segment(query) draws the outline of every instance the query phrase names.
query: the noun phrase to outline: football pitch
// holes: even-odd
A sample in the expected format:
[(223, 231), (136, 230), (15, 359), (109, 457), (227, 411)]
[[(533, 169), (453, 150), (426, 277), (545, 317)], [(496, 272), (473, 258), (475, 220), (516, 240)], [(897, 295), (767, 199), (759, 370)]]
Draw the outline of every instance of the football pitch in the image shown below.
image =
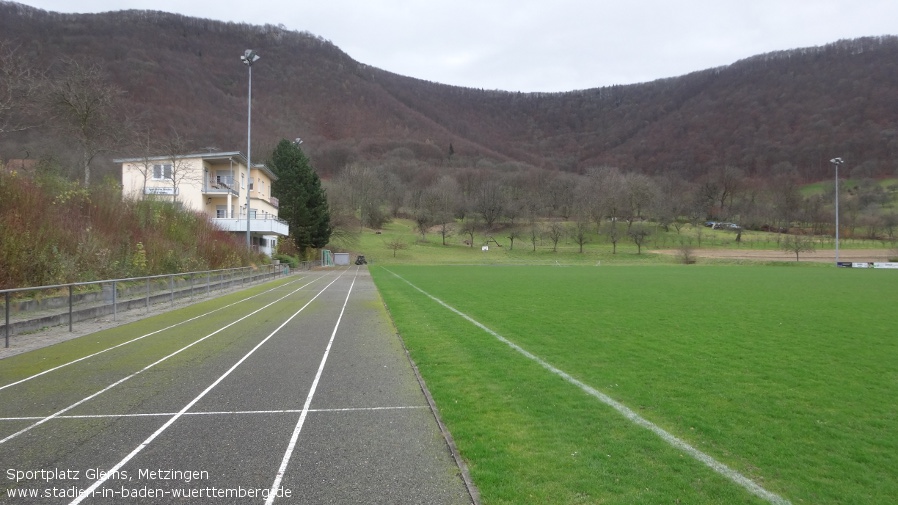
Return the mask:
[(370, 267), (375, 282), (486, 504), (507, 503), (864, 503), (893, 503), (898, 493), (898, 337), (895, 308), (898, 301), (898, 274), (893, 271), (759, 266), (603, 266), (593, 267), (401, 266)]

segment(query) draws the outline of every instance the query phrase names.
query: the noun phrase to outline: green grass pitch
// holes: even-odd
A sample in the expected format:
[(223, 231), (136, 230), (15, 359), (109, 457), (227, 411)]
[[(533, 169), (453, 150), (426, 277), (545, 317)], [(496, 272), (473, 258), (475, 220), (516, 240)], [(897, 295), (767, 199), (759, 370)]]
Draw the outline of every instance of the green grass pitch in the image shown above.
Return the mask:
[(395, 266), (371, 268), (381, 293), (469, 468), (485, 503), (765, 503), (758, 498), (576, 388), (408, 285), (398, 275), (568, 374), (619, 401), (653, 423), (792, 503), (893, 503), (898, 491), (898, 338), (895, 307), (898, 300), (898, 272), (877, 270), (733, 266), (690, 267), (665, 265), (577, 267), (460, 266)]

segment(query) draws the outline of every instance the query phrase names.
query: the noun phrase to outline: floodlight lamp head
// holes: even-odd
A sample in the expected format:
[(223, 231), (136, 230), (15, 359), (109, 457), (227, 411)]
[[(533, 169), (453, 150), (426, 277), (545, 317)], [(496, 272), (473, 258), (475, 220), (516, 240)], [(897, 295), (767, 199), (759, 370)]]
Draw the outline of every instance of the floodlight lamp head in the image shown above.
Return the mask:
[(241, 59), (245, 65), (250, 66), (259, 59), (260, 59), (259, 55), (252, 50), (251, 49), (247, 49)]
[(294, 141), (295, 146), (296, 145), (300, 145), (303, 142), (301, 138), (297, 137)]
[(838, 157), (830, 160), (830, 162), (834, 164), (839, 165), (843, 164), (845, 162), (839, 157)]

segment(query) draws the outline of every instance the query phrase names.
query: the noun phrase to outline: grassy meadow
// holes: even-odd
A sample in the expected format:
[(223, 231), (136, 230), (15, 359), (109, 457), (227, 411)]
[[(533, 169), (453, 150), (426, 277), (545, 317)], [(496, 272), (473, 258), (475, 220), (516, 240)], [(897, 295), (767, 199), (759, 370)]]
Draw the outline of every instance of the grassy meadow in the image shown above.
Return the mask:
[[(744, 231), (739, 243), (734, 232), (686, 225), (678, 232), (672, 227), (666, 232), (657, 226), (640, 251), (630, 238), (623, 234), (615, 250), (605, 235), (599, 235), (593, 229), (581, 253), (579, 244), (569, 237), (562, 238), (556, 247), (545, 237), (539, 238), (535, 249), (526, 231), (511, 244), (507, 228), (489, 234), (476, 233), (472, 248), (464, 243), (467, 237), (456, 232), (451, 235), (444, 246), (441, 237), (434, 229), (422, 237), (410, 220), (396, 219), (377, 232), (369, 229), (363, 229), (351, 243), (338, 244), (338, 249), (365, 255), (371, 264), (463, 265), (467, 264), (550, 265), (625, 265), (674, 264), (683, 263), (679, 254), (660, 254), (652, 251), (661, 249), (678, 250), (684, 243), (693, 248), (742, 250), (779, 250), (783, 234), (755, 231)], [(894, 244), (876, 240), (841, 238), (839, 246), (843, 249), (896, 249)], [(813, 241), (816, 251), (833, 250), (834, 244), (833, 237), (820, 236)], [(698, 259), (698, 263), (759, 264), (748, 260)], [(799, 260), (802, 266), (828, 266)], [(401, 243), (401, 248), (390, 248), (393, 243)], [(489, 245), (489, 251), (482, 251), (482, 245)], [(795, 264), (792, 260), (778, 263)], [(625, 230), (626, 223), (620, 225)]]
[(641, 416), (789, 502), (823, 504), (887, 504), (898, 495), (898, 345), (895, 334), (898, 271), (718, 265), (667, 265), (649, 258), (644, 265), (522, 266), (459, 266), (371, 265), (372, 274), (397, 326), (469, 468), (485, 504), (556, 503), (766, 503), (761, 499), (692, 458), (413, 288), (410, 283), (464, 313), (548, 363), (632, 409)]

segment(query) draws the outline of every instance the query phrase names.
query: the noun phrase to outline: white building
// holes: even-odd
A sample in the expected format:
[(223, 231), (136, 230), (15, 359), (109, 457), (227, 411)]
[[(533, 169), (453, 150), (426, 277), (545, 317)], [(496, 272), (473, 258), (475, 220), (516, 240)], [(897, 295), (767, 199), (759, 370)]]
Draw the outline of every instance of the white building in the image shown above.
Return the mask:
[[(152, 195), (157, 198), (169, 198), (185, 208), (207, 214), (214, 223), (224, 230), (245, 236), (247, 232), (247, 215), (249, 218), (249, 227), (252, 247), (271, 256), (276, 251), (277, 241), (289, 233), (287, 222), (278, 218), (278, 200), (271, 196), (271, 183), (277, 179), (276, 175), (264, 165), (254, 164), (248, 174), (246, 157), (238, 151), (173, 156), (157, 156), (138, 158), (117, 159), (113, 161), (122, 164), (123, 196), (137, 199)], [(250, 208), (247, 214), (247, 190), (250, 198)]]

